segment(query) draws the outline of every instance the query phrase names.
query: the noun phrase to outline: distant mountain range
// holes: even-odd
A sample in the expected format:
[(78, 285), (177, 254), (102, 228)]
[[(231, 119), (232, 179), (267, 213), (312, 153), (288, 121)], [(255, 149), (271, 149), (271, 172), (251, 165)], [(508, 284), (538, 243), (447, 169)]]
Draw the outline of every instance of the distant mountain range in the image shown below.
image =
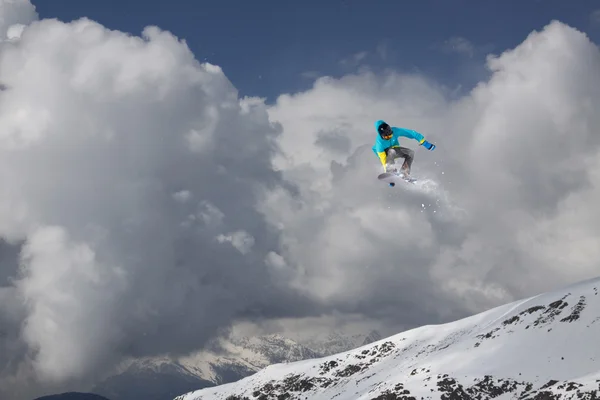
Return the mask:
[(34, 400), (109, 400), (104, 397), (99, 395), (87, 393), (69, 392), (65, 393), (40, 397)]
[(92, 391), (112, 400), (171, 400), (177, 396), (191, 391), (237, 381), (273, 364), (291, 362), (322, 357), (341, 351), (349, 350), (381, 338), (378, 332), (374, 331), (366, 335), (347, 336), (342, 333), (333, 333), (322, 339), (314, 339), (301, 343), (279, 335), (269, 335), (256, 337), (218, 340), (214, 345), (215, 350), (198, 352), (188, 357), (174, 359), (157, 357), (134, 360), (124, 363), (116, 374), (97, 384)]
[(379, 331), (373, 330), (367, 336), (358, 334), (352, 335), (346, 335), (340, 332), (334, 332), (324, 337), (319, 337), (304, 341), (301, 343), (321, 356), (326, 356), (349, 350), (377, 341), (381, 339)]

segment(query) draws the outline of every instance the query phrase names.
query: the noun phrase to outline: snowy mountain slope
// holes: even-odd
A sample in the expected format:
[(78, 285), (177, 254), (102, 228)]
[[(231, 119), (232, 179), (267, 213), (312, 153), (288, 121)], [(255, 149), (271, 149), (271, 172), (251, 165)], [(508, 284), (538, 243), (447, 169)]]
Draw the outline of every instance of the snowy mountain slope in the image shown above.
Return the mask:
[(442, 325), (420, 327), (353, 350), (323, 358), (270, 366), (251, 376), (237, 382), (177, 396), (176, 400), (309, 399), (379, 399), (542, 399), (600, 399), (600, 279), (595, 279), (493, 309), (465, 319)]

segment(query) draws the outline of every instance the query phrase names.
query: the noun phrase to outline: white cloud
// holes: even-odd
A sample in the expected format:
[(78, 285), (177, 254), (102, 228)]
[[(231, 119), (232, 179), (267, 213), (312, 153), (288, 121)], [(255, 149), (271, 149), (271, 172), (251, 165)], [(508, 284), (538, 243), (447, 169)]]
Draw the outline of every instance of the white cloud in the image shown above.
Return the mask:
[(13, 41), (20, 39), (26, 27), (26, 25), (22, 24), (16, 24), (11, 26), (10, 26), (7, 31), (7, 39)]
[(173, 194), (173, 197), (176, 201), (184, 203), (188, 202), (192, 196), (189, 190), (183, 190)]
[[(593, 106), (600, 100), (600, 57), (597, 49), (584, 34), (555, 21), (540, 32), (531, 34), (522, 45), (488, 61), (493, 77), (456, 102), (426, 77), (393, 73), (380, 76), (368, 73), (318, 80), (310, 91), (280, 97), (270, 112), (271, 119), (282, 124), (284, 131), (278, 142), (285, 153), (275, 163), (297, 187), (297, 193), (274, 192), (265, 207), (273, 221), (282, 224), (282, 257), (300, 272), (300, 287), (322, 300), (343, 309), (376, 313), (396, 321), (422, 322), (456, 317), (461, 313), (470, 313), (596, 274), (600, 232), (597, 204), (600, 199), (600, 137), (594, 133), (600, 119)], [(419, 178), (432, 178), (440, 184), (439, 192), (420, 193), (399, 188), (392, 191), (375, 179), (381, 167), (370, 148), (375, 134), (372, 122), (381, 118), (395, 125), (417, 129), (439, 145), (433, 154), (407, 140), (402, 143), (417, 150), (413, 173)], [(337, 152), (330, 149), (337, 141), (323, 142), (319, 139), (323, 131), (340, 133)], [(420, 316), (406, 312), (405, 302), (417, 302)]]
[(444, 42), (441, 46), (441, 50), (447, 53), (454, 53), (463, 54), (472, 57), (475, 51), (475, 46), (467, 39), (463, 37), (457, 36), (453, 36)]
[(384, 43), (386, 42), (378, 44), (376, 50), (376, 51), (380, 58), (385, 61), (388, 58), (389, 52), (390, 51), (388, 43)]
[(34, 6), (31, 4), (30, 0), (0, 0), (0, 40), (8, 39), (13, 39), (17, 34), (19, 37), (22, 32), (22, 26), (27, 25), (38, 19), (38, 16)]
[(318, 71), (306, 71), (300, 74), (302, 78), (313, 80), (318, 78), (322, 76), (322, 74)]
[[(63, 227), (43, 227), (30, 234), (28, 243), (23, 250), (23, 265), (22, 276), (16, 286), (29, 309), (23, 333), (25, 339), (32, 349), (36, 349), (36, 363), (40, 374), (44, 379), (59, 380), (71, 376), (77, 376), (88, 366), (90, 357), (97, 362), (103, 362), (105, 357), (111, 355), (105, 351), (117, 341), (121, 332), (119, 327), (111, 325), (111, 314), (118, 306), (116, 300), (121, 296), (126, 286), (126, 276), (119, 266), (102, 265), (96, 258), (94, 250), (87, 243), (73, 243)], [(83, 308), (81, 304), (82, 300), (86, 301)]]
[(369, 52), (363, 51), (361, 51), (341, 60), (340, 63), (345, 66), (349, 67), (353, 67), (360, 64), (367, 56)]
[(282, 256), (275, 252), (268, 252), (267, 256), (265, 259), (266, 264), (271, 267), (280, 270), (286, 269), (287, 265), (284, 258)]
[(207, 225), (219, 225), (222, 223), (225, 216), (220, 209), (210, 202), (205, 200), (199, 204), (199, 210), (198, 214), (201, 220)]
[(217, 241), (220, 243), (229, 243), (241, 253), (246, 254), (251, 250), (253, 245), (255, 241), (253, 237), (247, 232), (241, 230), (224, 235), (225, 234), (221, 234), (217, 236)]
[[(268, 120), (264, 102), (237, 98), (237, 92), (218, 67), (198, 63), (185, 44), (170, 34), (155, 28), (145, 29), (141, 38), (110, 30), (86, 18), (69, 23), (46, 19), (27, 26), (21, 37), (0, 45), (0, 81), (8, 88), (0, 93), (0, 236), (23, 248), (20, 273), (15, 262), (1, 264), (0, 294), (13, 300), (0, 308), (3, 333), (0, 337), (0, 397), (12, 397), (18, 387), (27, 391), (23, 398), (35, 397), (36, 382), (69, 387), (91, 376), (99, 376), (123, 357), (170, 353), (188, 353), (247, 310), (274, 308), (292, 310), (297, 307), (293, 295), (279, 276), (280, 287), (264, 285), (271, 279), (263, 261), (276, 242), (257, 206), (258, 197), (268, 185), (278, 186), (281, 181), (271, 165), (274, 138), (280, 133)], [(214, 237), (224, 232), (238, 232), (225, 237), (233, 246), (219, 246)], [(30, 371), (20, 382), (21, 371)]]
[(600, 26), (600, 9), (596, 9), (598, 10), (594, 10), (590, 15), (590, 20), (593, 25)]

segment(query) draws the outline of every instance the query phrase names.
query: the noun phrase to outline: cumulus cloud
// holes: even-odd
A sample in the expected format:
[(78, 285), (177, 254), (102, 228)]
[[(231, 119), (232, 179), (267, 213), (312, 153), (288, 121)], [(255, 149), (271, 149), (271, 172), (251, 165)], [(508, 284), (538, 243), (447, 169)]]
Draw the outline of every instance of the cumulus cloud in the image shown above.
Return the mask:
[(368, 52), (364, 51), (361, 51), (343, 59), (340, 62), (341, 65), (348, 67), (354, 67), (358, 65), (368, 56)]
[(238, 231), (225, 235), (221, 234), (217, 236), (218, 243), (229, 243), (241, 253), (246, 254), (250, 251), (255, 241), (251, 235), (244, 231)]
[(597, 10), (592, 11), (590, 15), (590, 22), (595, 26), (600, 26), (600, 9), (595, 9)]
[[(6, 242), (0, 284), (1, 360), (3, 364), (0, 386), (4, 395), (14, 399), (18, 388), (34, 389), (36, 382), (50, 387), (80, 383), (91, 376), (98, 376), (121, 358), (167, 353), (184, 354), (197, 348), (236, 318), (259, 312), (266, 317), (312, 312), (313, 307), (287, 287), (281, 276), (272, 276), (264, 258), (277, 248), (276, 236), (256, 207), (263, 191), (282, 182), (271, 162), (279, 129), (269, 123), (265, 105), (256, 99), (242, 99), (218, 66), (198, 63), (183, 41), (155, 27), (148, 27), (139, 38), (107, 29), (90, 20), (83, 19), (68, 23), (48, 19), (26, 24), (22, 34), (0, 44), (0, 81), (8, 88), (0, 93), (0, 235)], [(34, 394), (18, 392), (26, 398)]]
[(34, 6), (31, 4), (30, 0), (0, 0), (0, 40), (9, 39), (14, 39), (20, 36), (25, 25), (26, 25), (38, 19), (38, 16)]
[(465, 55), (471, 57), (474, 55), (475, 50), (475, 46), (467, 39), (463, 37), (459, 36), (453, 36), (447, 40), (440, 46), (441, 50), (447, 53), (456, 53)]
[[(255, 98), (241, 98), (218, 66), (199, 63), (183, 42), (156, 27), (146, 28), (140, 37), (109, 30), (87, 19), (66, 23), (54, 20), (31, 21), (33, 13), (10, 19), (11, 39), (0, 42), (0, 80), (7, 88), (0, 92), (0, 235), (2, 239), (0, 270), (0, 386), (8, 393), (37, 384), (65, 385), (102, 375), (123, 357), (189, 353), (235, 322), (289, 332), (301, 325), (308, 332), (328, 326), (357, 326), (374, 323), (388, 331), (455, 318), (595, 274), (598, 255), (600, 140), (594, 129), (600, 122), (594, 107), (600, 97), (599, 50), (581, 33), (557, 22), (528, 37), (523, 44), (487, 62), (493, 76), (462, 99), (451, 100), (444, 88), (423, 76), (389, 72), (380, 76), (366, 71), (339, 79), (321, 78), (306, 92), (282, 95), (272, 107)], [(408, 141), (404, 143), (416, 150), (414, 176), (434, 181), (428, 190), (391, 189), (375, 179), (381, 167), (371, 150), (374, 120), (382, 118), (395, 125), (417, 129), (439, 145), (433, 154)], [(10, 16), (8, 5), (32, 11), (27, 2), (3, 2), (3, 12)]]
[(383, 61), (387, 60), (389, 54), (390, 48), (389, 50), (389, 45), (387, 42), (383, 42), (376, 46), (376, 52)]
[[(273, 192), (267, 206), (272, 219), (281, 223), (282, 256), (288, 264), (295, 263), (302, 269), (295, 284), (344, 312), (357, 311), (387, 319), (391, 323), (417, 324), (451, 319), (597, 274), (599, 200), (600, 138), (595, 130), (600, 121), (594, 106), (600, 98), (600, 60), (598, 49), (584, 34), (555, 21), (540, 32), (534, 32), (519, 46), (487, 61), (493, 76), (462, 99), (452, 100), (450, 94), (425, 77), (391, 72), (383, 76), (366, 72), (337, 79), (321, 78), (310, 91), (280, 97), (269, 113), (272, 120), (282, 124), (284, 132), (278, 139), (285, 155), (274, 159), (286, 178), (297, 183), (299, 194), (291, 196), (283, 191)], [(437, 181), (438, 187), (431, 191), (392, 190), (375, 179), (380, 167), (370, 148), (374, 137), (373, 121), (381, 118), (394, 125), (414, 128), (439, 145), (434, 154), (417, 147), (416, 142), (403, 142), (416, 150), (414, 176)], [(339, 138), (331, 134), (323, 141), (323, 132), (339, 132)]]

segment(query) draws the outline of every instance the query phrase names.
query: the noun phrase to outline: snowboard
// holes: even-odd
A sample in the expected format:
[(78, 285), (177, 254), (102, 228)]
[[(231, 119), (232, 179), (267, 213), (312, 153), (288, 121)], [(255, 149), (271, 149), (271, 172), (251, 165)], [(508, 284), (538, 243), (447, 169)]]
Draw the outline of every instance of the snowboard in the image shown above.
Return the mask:
[(387, 182), (390, 187), (394, 187), (395, 186), (395, 182), (398, 180), (404, 181), (404, 182), (413, 184), (418, 180), (416, 179), (411, 177), (409, 178), (405, 178), (399, 174), (397, 173), (396, 173), (385, 172), (378, 175), (378, 179)]

